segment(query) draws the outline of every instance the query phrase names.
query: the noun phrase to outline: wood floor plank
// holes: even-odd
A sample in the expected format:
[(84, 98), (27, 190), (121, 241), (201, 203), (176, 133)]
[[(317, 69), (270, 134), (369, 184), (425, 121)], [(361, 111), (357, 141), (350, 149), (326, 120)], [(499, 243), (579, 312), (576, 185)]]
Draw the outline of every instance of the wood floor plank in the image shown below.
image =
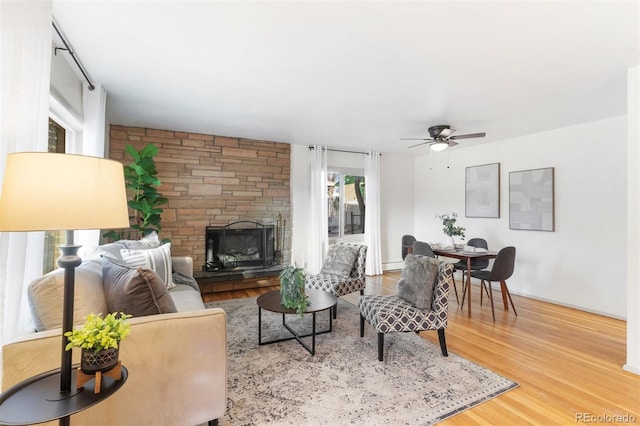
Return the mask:
[[(490, 304), (486, 296), (481, 307), (479, 286), (473, 285), (471, 298), (472, 316), (468, 318), (466, 309), (460, 310), (452, 290), (449, 302), (449, 324), (446, 332), (448, 349), (454, 353), (519, 383), (518, 388), (443, 421), (441, 425), (485, 425), (508, 424), (556, 425), (577, 424), (577, 416), (588, 414), (596, 416), (633, 416), (636, 424), (640, 424), (640, 377), (622, 369), (626, 356), (626, 322), (541, 301), (512, 295), (518, 314), (517, 318), (511, 310), (504, 313), (499, 291), (494, 291), (496, 322), (492, 320)], [(368, 278), (365, 294), (394, 294), (400, 273), (396, 271)], [(205, 301), (256, 296), (276, 287), (203, 295)], [(437, 332), (422, 332), (420, 336), (438, 345)], [(358, 293), (343, 297), (352, 303), (357, 303)], [(461, 284), (457, 282), (458, 289), (461, 296)]]

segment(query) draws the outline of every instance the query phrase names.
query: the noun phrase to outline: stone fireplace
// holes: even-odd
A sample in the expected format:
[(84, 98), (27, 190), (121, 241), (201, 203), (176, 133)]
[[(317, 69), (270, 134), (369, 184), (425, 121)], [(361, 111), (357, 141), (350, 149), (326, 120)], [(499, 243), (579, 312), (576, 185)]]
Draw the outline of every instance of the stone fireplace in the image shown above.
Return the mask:
[(206, 226), (206, 262), (203, 270), (210, 272), (220, 272), (241, 271), (267, 268), (276, 264), (275, 241), (275, 232), (274, 225), (265, 225), (251, 221), (237, 221), (221, 227)]

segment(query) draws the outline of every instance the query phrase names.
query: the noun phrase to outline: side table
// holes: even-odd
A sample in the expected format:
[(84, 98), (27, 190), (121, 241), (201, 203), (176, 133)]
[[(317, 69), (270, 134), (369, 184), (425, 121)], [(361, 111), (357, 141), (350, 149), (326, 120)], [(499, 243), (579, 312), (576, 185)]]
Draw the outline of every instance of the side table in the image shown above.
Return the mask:
[[(80, 389), (73, 385), (70, 393), (60, 393), (60, 369), (51, 370), (32, 377), (6, 390), (0, 397), (0, 425), (27, 425), (60, 419), (60, 424), (68, 424), (69, 417), (96, 404), (112, 395), (123, 386), (128, 376), (128, 370), (122, 365), (122, 375), (120, 380), (115, 380), (109, 377), (103, 377), (101, 391), (97, 394), (93, 392), (93, 386), (86, 386)], [(72, 373), (72, 383), (76, 384), (77, 376), (77, 368), (73, 368)]]

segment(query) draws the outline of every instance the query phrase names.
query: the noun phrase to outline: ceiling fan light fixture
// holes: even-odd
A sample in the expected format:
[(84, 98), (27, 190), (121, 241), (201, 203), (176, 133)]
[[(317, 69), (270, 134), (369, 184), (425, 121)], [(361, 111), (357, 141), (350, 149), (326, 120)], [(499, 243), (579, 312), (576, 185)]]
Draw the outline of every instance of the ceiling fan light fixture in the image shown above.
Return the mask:
[(437, 152), (443, 151), (445, 149), (450, 145), (446, 142), (442, 141), (437, 141), (439, 142), (432, 143), (430, 147), (432, 151)]

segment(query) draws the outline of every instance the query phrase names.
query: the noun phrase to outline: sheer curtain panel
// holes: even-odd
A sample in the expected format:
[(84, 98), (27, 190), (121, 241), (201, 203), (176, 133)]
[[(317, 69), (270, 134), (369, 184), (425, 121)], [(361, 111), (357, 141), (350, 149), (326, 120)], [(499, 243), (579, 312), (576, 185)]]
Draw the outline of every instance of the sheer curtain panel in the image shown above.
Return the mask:
[[(12, 152), (29, 151), (47, 151), (50, 77), (52, 42), (52, 1), (0, 1), (1, 68), (0, 95), (1, 102), (0, 121), (0, 181), (4, 178), (7, 155)], [(30, 327), (30, 318), (26, 295), (26, 288), (29, 282), (42, 274), (43, 237), (41, 232), (29, 232), (21, 233), (1, 232), (0, 237), (0, 345), (4, 345)]]
[(382, 267), (381, 256), (380, 227), (380, 212), (381, 208), (380, 195), (380, 152), (371, 151), (365, 159), (365, 188), (366, 210), (364, 237), (367, 246), (366, 275), (379, 275), (383, 273)]
[(328, 247), (328, 214), (327, 181), (327, 157), (326, 149), (321, 146), (315, 146), (309, 149), (310, 191), (310, 212), (308, 236), (308, 248), (309, 258), (307, 261), (306, 271), (310, 274), (316, 274), (320, 271), (325, 254)]

